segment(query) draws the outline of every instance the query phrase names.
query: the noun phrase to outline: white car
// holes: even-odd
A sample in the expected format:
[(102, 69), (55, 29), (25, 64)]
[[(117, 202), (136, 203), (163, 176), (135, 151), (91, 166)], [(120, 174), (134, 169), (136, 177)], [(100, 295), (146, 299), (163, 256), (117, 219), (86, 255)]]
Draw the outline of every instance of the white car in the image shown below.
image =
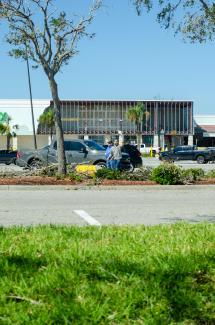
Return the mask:
[[(145, 144), (141, 144), (140, 148), (140, 152), (142, 153), (146, 153), (149, 154), (151, 149), (151, 147), (146, 147), (146, 146)], [(157, 147), (153, 146), (152, 149), (153, 153), (155, 150), (155, 153), (159, 153), (160, 151), (160, 147)]]

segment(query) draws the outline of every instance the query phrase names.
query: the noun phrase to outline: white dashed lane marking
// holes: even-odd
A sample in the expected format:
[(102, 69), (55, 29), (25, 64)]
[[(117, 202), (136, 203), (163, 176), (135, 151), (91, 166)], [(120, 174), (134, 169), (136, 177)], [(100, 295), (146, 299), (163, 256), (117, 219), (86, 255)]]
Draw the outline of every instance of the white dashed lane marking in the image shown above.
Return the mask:
[(97, 220), (92, 217), (86, 212), (83, 210), (74, 210), (74, 212), (87, 222), (89, 225), (100, 226), (102, 225), (97, 221)]

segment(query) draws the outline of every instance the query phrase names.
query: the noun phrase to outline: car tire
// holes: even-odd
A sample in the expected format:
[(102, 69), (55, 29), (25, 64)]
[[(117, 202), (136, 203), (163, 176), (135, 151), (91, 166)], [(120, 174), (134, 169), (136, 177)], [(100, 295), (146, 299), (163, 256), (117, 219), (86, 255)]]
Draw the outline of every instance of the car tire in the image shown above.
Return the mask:
[(205, 162), (205, 157), (201, 155), (199, 155), (196, 160), (197, 160), (197, 163), (200, 164), (204, 164)]
[(130, 164), (130, 168), (129, 166), (128, 172), (133, 172), (135, 167), (134, 166), (131, 162)]
[(42, 166), (42, 162), (38, 159), (34, 159), (29, 162), (31, 163), (28, 163), (28, 166), (31, 167), (29, 168), (33, 170), (40, 169)]
[(102, 161), (98, 161), (100, 162), (95, 163), (95, 165), (101, 168), (106, 168), (107, 167), (106, 162)]

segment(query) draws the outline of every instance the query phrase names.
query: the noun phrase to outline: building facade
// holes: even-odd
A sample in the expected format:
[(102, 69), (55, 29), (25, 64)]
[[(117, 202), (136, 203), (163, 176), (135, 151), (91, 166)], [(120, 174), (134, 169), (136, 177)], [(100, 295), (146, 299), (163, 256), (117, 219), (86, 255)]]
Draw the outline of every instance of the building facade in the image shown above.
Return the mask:
[(215, 147), (215, 115), (196, 115), (194, 119), (194, 142), (197, 146), (202, 147)]
[[(193, 101), (166, 101), (162, 100), (142, 101), (127, 101), (123, 100), (119, 101), (109, 100), (86, 100), (82, 101), (78, 100), (65, 100), (61, 102), (61, 112), (63, 129), (65, 135), (73, 135), (79, 137), (91, 138), (104, 143), (107, 139), (121, 137), (123, 141), (135, 141), (135, 136), (137, 132), (135, 124), (128, 120), (127, 115), (129, 108), (134, 107), (139, 103), (144, 103), (147, 114), (145, 114), (141, 124), (142, 141), (148, 145), (161, 146), (174, 146), (180, 144), (191, 144), (193, 140)], [(38, 125), (38, 134), (47, 134), (48, 130), (46, 126)]]
[[(134, 123), (130, 122), (126, 116), (128, 109), (140, 103), (144, 103), (147, 113), (141, 124), (141, 128), (142, 142), (150, 146), (175, 146), (181, 144), (192, 144), (193, 134), (193, 102), (189, 101), (167, 101), (161, 100), (131, 101), (123, 100), (119, 101), (113, 100), (62, 100), (61, 105), (62, 122), (65, 138), (90, 138), (104, 144), (109, 139), (119, 138), (124, 141), (136, 142), (136, 135), (137, 131)], [(32, 122), (30, 100), (26, 99), (0, 99), (0, 113), (7, 113), (11, 118), (10, 123), (11, 131), (17, 135), (11, 141), (12, 149), (25, 150), (34, 148)], [(37, 131), (37, 142), (38, 148), (48, 144), (50, 140), (48, 127), (38, 124), (39, 116), (53, 103), (48, 99), (38, 99), (33, 101), (35, 126)], [(6, 149), (6, 136), (0, 136), (0, 149)]]

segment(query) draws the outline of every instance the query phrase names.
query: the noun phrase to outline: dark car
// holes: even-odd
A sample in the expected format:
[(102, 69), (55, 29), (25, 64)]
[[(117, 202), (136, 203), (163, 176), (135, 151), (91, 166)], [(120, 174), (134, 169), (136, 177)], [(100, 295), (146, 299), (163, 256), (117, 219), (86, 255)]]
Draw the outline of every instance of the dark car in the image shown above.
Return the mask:
[[(133, 145), (128, 144), (124, 144), (126, 145), (123, 145), (121, 149), (122, 149), (122, 153), (127, 154), (130, 156), (130, 162), (133, 167), (133, 168), (137, 168), (142, 167), (142, 159), (140, 151)], [(104, 145), (104, 148), (107, 148), (107, 145)]]
[(9, 165), (16, 162), (17, 157), (18, 159), (18, 155), (17, 151), (7, 150), (0, 150), (0, 163), (3, 164), (1, 163), (8, 165)]
[(188, 146), (178, 146), (175, 148), (169, 151), (165, 151), (160, 153), (159, 155), (159, 159), (165, 161), (170, 161), (172, 162), (180, 160), (190, 160), (197, 161), (197, 163), (201, 164), (206, 163), (210, 161), (214, 161), (215, 159), (215, 150), (211, 149), (202, 150), (198, 150), (196, 146), (192, 146), (186, 145)]
[(122, 146), (122, 152), (129, 154), (131, 163), (134, 167), (135, 168), (143, 167), (142, 166), (142, 159), (140, 151), (134, 146), (129, 144), (126, 144)]

